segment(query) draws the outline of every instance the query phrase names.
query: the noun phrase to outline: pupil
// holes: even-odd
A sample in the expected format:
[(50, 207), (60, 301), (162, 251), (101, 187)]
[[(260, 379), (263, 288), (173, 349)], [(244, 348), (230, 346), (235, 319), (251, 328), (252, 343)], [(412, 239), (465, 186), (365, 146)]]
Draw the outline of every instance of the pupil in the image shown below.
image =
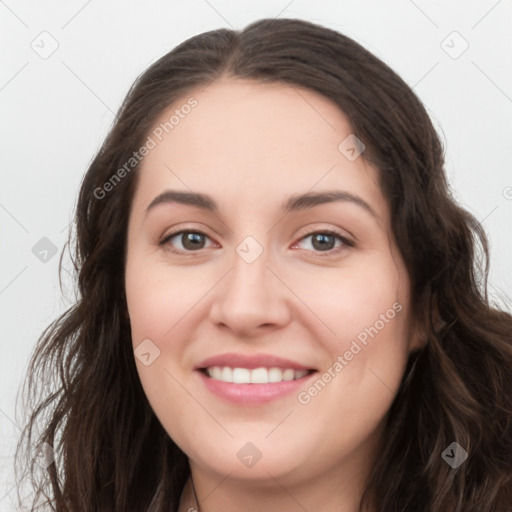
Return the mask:
[(184, 236), (184, 240), (182, 239), (183, 246), (186, 248), (196, 249), (201, 246), (201, 239), (202, 235), (198, 233), (187, 233), (182, 236)]
[[(325, 241), (326, 243), (327, 241), (327, 245), (332, 245), (333, 239), (334, 238), (332, 235), (318, 234), (314, 237), (313, 241), (313, 245), (318, 249), (323, 250), (328, 250), (332, 248), (333, 247), (326, 247)], [(316, 242), (318, 242), (316, 241), (322, 242), (317, 246)]]

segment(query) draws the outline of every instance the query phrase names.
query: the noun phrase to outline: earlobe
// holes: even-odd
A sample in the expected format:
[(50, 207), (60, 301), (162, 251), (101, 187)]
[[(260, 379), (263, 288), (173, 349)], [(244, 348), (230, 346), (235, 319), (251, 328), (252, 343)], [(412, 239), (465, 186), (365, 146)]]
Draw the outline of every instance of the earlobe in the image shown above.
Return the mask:
[(424, 325), (422, 321), (416, 317), (414, 320), (409, 339), (409, 353), (418, 352), (425, 348), (428, 343), (428, 339), (427, 330)]
[(409, 353), (417, 352), (425, 348), (428, 342), (428, 338), (423, 330), (416, 330), (413, 334), (410, 340), (409, 347)]
[[(427, 330), (424, 325), (420, 325), (418, 321), (417, 321), (412, 331), (412, 334), (410, 338), (409, 348), (409, 352), (413, 352), (418, 351), (423, 349), (427, 346), (428, 342), (428, 337)], [(436, 336), (446, 324), (446, 323), (442, 318), (438, 310), (436, 309), (433, 314), (432, 323), (433, 331)]]

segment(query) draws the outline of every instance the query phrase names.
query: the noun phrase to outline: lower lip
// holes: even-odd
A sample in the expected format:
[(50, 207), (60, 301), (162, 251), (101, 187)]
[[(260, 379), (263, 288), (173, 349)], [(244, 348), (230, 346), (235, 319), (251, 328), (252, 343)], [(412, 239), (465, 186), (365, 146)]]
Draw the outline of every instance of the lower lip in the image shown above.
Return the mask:
[(239, 405), (260, 404), (272, 401), (298, 391), (302, 387), (309, 378), (317, 372), (313, 372), (301, 378), (296, 380), (262, 384), (236, 384), (213, 379), (206, 376), (202, 371), (197, 372), (210, 392), (226, 400)]

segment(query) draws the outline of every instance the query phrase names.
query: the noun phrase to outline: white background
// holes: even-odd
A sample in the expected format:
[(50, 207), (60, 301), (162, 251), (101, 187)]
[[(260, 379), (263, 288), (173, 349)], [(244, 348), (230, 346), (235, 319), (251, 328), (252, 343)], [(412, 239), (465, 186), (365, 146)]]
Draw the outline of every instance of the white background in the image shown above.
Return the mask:
[[(223, 27), (240, 29), (256, 19), (271, 17), (301, 18), (332, 28), (352, 37), (392, 67), (413, 88), (427, 108), (447, 148), (447, 174), (457, 200), (483, 223), (491, 244), (490, 290), (492, 298), (510, 297), (512, 288), (512, 232), (509, 225), (512, 213), (512, 117), (512, 0), (447, 1), (399, 0), (389, 1), (265, 0), (238, 2), (225, 0), (131, 1), (109, 0), (36, 1), (0, 0), (0, 30), (3, 45), (0, 57), (1, 155), (0, 216), (1, 235), (0, 298), (0, 512), (15, 510), (11, 502), (15, 494), (12, 461), (15, 443), (22, 419), (15, 411), (15, 398), (31, 352), (41, 332), (71, 302), (60, 294), (57, 271), (59, 256), (65, 241), (81, 178), (109, 128), (113, 117), (134, 79), (155, 60), (192, 35)], [(457, 58), (450, 57), (440, 44), (455, 30), (470, 44), (467, 50)], [(31, 250), (42, 237), (48, 237), (59, 251), (44, 264)], [(59, 46), (52, 55), (44, 59), (31, 47), (50, 50), (53, 38)], [(463, 41), (452, 35), (445, 41), (456, 53)]]

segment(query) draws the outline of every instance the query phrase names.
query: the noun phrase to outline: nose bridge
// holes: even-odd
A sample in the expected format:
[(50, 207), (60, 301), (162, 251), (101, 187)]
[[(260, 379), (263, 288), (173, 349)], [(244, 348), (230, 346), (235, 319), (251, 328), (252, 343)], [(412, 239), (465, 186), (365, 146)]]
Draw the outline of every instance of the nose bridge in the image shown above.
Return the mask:
[(267, 266), (271, 266), (271, 255), (264, 245), (265, 241), (259, 242), (254, 236), (246, 236), (235, 248), (235, 253), (232, 259), (232, 267), (225, 279), (222, 287), (215, 296), (215, 300), (211, 312), (211, 319), (217, 323), (222, 323), (229, 326), (235, 331), (249, 331), (261, 325), (272, 324), (282, 324), (288, 317), (287, 309), (283, 295), (284, 291), (280, 287), (279, 283), (274, 274)]
[[(269, 271), (266, 267), (270, 264), (270, 255), (269, 244), (271, 235), (266, 224), (267, 219), (262, 215), (252, 210), (248, 204), (246, 209), (242, 208), (238, 210), (240, 214), (232, 226), (234, 238), (238, 243), (233, 246), (234, 250), (232, 261), (233, 268), (230, 274), (231, 285), (238, 287), (245, 284), (250, 285), (263, 284), (267, 285)], [(263, 286), (259, 286), (259, 290), (262, 290)], [(244, 209), (243, 213), (239, 211)]]
[(273, 276), (267, 267), (270, 262), (269, 259), (270, 254), (263, 241), (261, 243), (252, 236), (247, 236), (235, 247), (235, 254), (233, 258), (233, 266), (229, 280), (230, 281), (228, 293), (231, 291), (235, 297), (244, 298), (251, 301), (258, 300), (263, 300), (273, 286), (271, 282)]

